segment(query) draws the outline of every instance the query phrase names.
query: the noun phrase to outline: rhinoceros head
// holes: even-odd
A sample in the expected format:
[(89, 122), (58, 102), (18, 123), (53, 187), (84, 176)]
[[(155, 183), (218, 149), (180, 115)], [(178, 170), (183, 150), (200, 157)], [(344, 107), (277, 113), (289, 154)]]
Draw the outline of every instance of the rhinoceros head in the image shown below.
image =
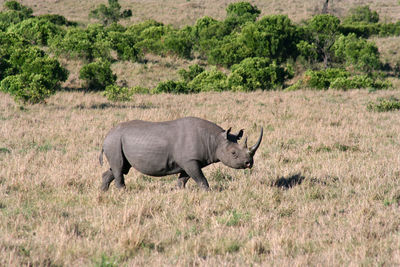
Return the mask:
[(253, 158), (261, 142), (263, 134), (263, 130), (261, 127), (261, 132), (257, 142), (255, 145), (249, 148), (247, 146), (247, 136), (242, 144), (238, 144), (238, 140), (240, 140), (243, 135), (243, 130), (240, 130), (238, 134), (230, 134), (231, 128), (228, 129), (228, 130), (221, 133), (219, 137), (219, 142), (218, 147), (216, 153), (219, 160), (224, 164), (230, 167), (237, 169), (252, 168), (253, 164)]

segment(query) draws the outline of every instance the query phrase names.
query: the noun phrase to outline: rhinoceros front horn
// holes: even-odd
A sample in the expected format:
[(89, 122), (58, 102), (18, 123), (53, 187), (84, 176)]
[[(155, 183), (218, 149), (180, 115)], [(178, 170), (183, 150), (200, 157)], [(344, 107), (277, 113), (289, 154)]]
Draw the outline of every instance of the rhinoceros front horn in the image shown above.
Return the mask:
[(261, 143), (263, 135), (263, 128), (261, 128), (261, 130), (260, 135), (256, 144), (249, 149), (249, 152), (251, 156), (255, 156), (254, 155), (259, 147)]

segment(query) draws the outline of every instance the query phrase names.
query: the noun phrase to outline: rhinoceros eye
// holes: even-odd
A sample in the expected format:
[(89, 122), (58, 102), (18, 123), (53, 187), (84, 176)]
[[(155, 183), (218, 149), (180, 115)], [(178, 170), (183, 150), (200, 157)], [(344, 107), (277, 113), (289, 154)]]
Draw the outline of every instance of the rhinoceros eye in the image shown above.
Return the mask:
[(237, 158), (238, 157), (236, 151), (231, 151), (232, 156), (235, 158)]

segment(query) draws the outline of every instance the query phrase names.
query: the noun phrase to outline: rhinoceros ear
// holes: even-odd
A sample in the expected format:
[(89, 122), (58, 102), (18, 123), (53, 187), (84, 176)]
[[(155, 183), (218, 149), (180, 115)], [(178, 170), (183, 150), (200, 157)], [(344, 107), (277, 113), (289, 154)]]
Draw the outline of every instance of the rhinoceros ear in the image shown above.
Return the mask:
[(237, 135), (236, 136), (237, 140), (240, 140), (241, 139), (243, 135), (244, 129), (241, 129)]
[(225, 137), (227, 140), (231, 131), (231, 127), (227, 130), (226, 129), (225, 135)]

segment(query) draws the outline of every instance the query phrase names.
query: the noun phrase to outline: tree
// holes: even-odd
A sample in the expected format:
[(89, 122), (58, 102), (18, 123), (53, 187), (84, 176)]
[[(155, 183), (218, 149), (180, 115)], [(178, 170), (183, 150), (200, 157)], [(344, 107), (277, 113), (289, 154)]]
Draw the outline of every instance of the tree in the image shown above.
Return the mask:
[(95, 9), (90, 12), (89, 17), (94, 18), (100, 20), (103, 25), (108, 25), (112, 23), (118, 22), (119, 20), (123, 18), (127, 18), (132, 16), (132, 11), (129, 9), (125, 10), (121, 12), (121, 6), (118, 2), (118, 0), (108, 0), (109, 7), (103, 4), (102, 4)]
[(321, 56), (324, 64), (324, 67), (327, 68), (331, 61), (333, 53), (331, 49), (339, 33), (340, 20), (336, 17), (332, 15), (326, 14), (321, 14), (313, 17), (307, 24), (305, 29), (307, 34), (311, 38), (310, 43), (314, 43), (317, 50), (317, 54)]

